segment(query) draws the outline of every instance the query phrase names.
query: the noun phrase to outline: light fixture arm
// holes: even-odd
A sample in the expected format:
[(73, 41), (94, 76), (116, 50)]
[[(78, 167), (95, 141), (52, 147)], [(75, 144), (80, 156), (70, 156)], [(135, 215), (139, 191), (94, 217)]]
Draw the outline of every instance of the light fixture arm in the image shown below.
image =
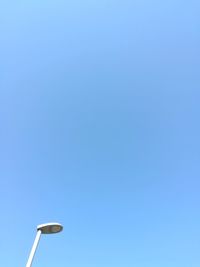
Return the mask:
[(26, 267), (31, 267), (34, 256), (39, 242), (42, 232), (41, 230), (38, 230), (33, 244), (29, 257), (27, 262)]

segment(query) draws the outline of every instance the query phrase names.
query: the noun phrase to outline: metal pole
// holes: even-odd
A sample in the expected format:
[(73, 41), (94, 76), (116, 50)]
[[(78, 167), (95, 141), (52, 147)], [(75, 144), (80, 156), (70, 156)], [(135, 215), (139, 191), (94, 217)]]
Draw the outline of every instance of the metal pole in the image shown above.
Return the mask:
[(32, 263), (35, 253), (36, 250), (39, 242), (42, 231), (40, 230), (38, 230), (36, 235), (35, 240), (32, 247), (29, 257), (27, 262), (26, 267), (31, 267)]

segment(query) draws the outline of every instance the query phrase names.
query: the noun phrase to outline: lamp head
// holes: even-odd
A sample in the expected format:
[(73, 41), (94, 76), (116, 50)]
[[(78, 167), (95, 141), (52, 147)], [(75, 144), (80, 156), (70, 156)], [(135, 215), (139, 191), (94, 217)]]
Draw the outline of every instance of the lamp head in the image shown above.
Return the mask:
[(37, 232), (39, 229), (42, 233), (43, 234), (51, 234), (61, 232), (63, 230), (63, 226), (61, 224), (57, 223), (48, 223), (46, 224), (42, 224), (37, 226)]

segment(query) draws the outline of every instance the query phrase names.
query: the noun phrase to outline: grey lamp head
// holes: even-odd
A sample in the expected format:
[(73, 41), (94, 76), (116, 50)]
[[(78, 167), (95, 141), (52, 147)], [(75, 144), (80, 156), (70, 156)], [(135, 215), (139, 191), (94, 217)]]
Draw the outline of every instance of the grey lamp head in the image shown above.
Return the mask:
[(52, 234), (61, 232), (63, 230), (63, 226), (61, 224), (57, 223), (48, 223), (46, 224), (42, 224), (37, 226), (37, 232), (39, 229), (42, 233), (43, 234)]

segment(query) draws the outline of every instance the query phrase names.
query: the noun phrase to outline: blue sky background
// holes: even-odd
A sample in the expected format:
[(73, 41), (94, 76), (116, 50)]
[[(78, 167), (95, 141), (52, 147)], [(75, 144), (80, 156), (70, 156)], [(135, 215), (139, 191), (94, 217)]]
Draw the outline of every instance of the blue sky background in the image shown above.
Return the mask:
[(7, 1), (0, 2), (0, 195), (1, 227), (0, 258), (1, 266), (25, 266), (35, 235), (36, 224), (52, 221), (60, 221), (65, 227), (63, 234), (42, 237), (33, 266), (110, 267), (200, 267), (200, 215), (199, 211), (200, 197), (200, 166), (199, 162), (200, 140), (200, 128), (199, 124), (200, 110), (199, 72), (200, 68), (200, 33), (199, 1), (181, 1), (177, 0), (161, 1), (134, 0), (68, 1), (61, 0), (53, 1)]

